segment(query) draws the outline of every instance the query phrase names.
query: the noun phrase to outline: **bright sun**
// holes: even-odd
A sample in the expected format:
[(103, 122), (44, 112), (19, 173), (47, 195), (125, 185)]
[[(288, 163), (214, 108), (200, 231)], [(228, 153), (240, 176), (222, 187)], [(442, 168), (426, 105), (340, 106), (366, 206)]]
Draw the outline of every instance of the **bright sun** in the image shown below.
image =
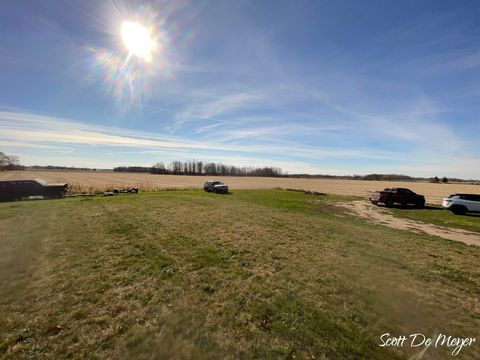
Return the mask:
[(124, 21), (121, 27), (121, 36), (124, 43), (130, 54), (134, 55), (143, 59), (150, 62), (154, 43), (153, 42), (149, 31), (146, 27), (141, 24), (136, 22)]

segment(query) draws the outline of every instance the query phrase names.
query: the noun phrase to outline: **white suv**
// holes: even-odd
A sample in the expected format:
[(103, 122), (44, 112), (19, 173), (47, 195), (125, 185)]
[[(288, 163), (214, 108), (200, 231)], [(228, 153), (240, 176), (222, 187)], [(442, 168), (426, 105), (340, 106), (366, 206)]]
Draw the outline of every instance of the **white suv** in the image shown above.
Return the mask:
[(443, 199), (443, 203), (442, 206), (447, 209), (452, 211), (453, 213), (458, 215), (462, 215), (468, 212), (480, 212), (480, 195), (474, 194), (453, 194)]

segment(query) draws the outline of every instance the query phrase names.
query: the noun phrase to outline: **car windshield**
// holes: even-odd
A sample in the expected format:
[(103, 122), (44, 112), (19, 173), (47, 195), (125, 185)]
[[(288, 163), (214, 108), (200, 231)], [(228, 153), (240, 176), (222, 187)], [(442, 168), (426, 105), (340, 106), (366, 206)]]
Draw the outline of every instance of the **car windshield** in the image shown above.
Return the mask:
[(39, 178), (38, 178), (34, 180), (36, 181), (36, 182), (44, 186), (48, 185), (47, 184), (47, 181), (43, 179)]

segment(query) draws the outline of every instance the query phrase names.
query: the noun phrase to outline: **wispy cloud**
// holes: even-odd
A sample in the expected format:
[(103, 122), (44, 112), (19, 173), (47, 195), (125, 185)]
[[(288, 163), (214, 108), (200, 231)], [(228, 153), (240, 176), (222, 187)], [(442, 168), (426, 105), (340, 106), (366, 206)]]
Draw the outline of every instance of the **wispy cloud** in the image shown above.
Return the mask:
[[(52, 147), (65, 146), (70, 149), (74, 146), (86, 146), (115, 148), (135, 148), (140, 150), (151, 149), (169, 149), (173, 152), (182, 150), (195, 151), (223, 151), (231, 153), (251, 153), (267, 155), (278, 155), (283, 148), (277, 145), (265, 145), (261, 143), (257, 143), (247, 146), (230, 145), (221, 141), (196, 141), (184, 138), (142, 132), (126, 129), (84, 124), (63, 118), (39, 115), (33, 113), (0, 111), (0, 142), (7, 146), (14, 147), (15, 144), (26, 144), (30, 147)], [(298, 146), (290, 148), (289, 156), (344, 156), (367, 155), (360, 152), (330, 149), (323, 149), (316, 147)]]
[[(413, 171), (420, 175), (439, 168), (438, 160), (434, 157), (439, 154), (418, 155), (416, 161), (409, 161), (409, 152), (399, 153), (384, 151), (380, 152), (353, 147), (345, 148), (301, 144), (285, 136), (294, 130), (285, 125), (275, 128), (268, 127), (234, 131), (226, 130), (221, 133), (228, 141), (199, 140), (141, 132), (127, 129), (84, 124), (68, 119), (43, 115), (22, 111), (0, 111), (0, 146), (22, 155), (24, 159), (31, 163), (43, 158), (43, 163), (65, 163), (75, 165), (75, 161), (87, 167), (88, 161), (85, 154), (93, 151), (95, 160), (91, 162), (95, 167), (102, 163), (104, 167), (115, 166), (130, 161), (145, 165), (162, 160), (167, 162), (176, 159), (197, 159), (235, 164), (241, 166), (253, 165), (258, 166), (278, 166), (289, 172), (327, 173), (362, 173), (357, 164), (363, 164), (363, 172), (378, 170), (382, 165), (387, 172), (391, 172), (394, 165), (396, 170)], [(441, 127), (435, 128), (430, 126), (424, 130), (436, 136), (451, 135)], [(464, 161), (465, 169), (460, 170), (473, 176), (471, 164), (477, 160), (473, 157), (468, 161)], [(242, 144), (233, 145), (231, 139), (243, 140), (248, 139), (248, 145)], [(41, 151), (43, 157), (30, 153), (28, 149)], [(373, 160), (383, 162), (388, 165), (368, 164)], [(443, 151), (443, 156), (453, 158), (448, 152)], [(264, 141), (269, 136), (273, 137), (272, 142)], [(313, 128), (304, 128), (305, 132), (313, 131)], [(73, 155), (78, 149), (83, 155)], [(422, 141), (413, 136), (409, 140)], [(60, 155), (63, 151), (72, 155)], [(460, 168), (456, 166), (455, 172)]]

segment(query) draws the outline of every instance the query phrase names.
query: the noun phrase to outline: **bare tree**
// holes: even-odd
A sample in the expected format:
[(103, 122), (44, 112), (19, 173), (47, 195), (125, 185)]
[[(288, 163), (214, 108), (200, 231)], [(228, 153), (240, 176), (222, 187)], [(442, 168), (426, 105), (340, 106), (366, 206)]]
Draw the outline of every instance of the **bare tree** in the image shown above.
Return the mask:
[(182, 172), (183, 165), (182, 164), (180, 161), (173, 161), (169, 166), (171, 170), (172, 173), (176, 175), (180, 175)]
[(153, 165), (150, 172), (153, 174), (165, 174), (166, 172), (165, 166), (163, 162), (157, 162), (157, 163)]
[(204, 170), (205, 174), (210, 175), (216, 175), (216, 164), (214, 163), (206, 163), (204, 166)]
[(9, 156), (2, 152), (0, 152), (0, 168), (2, 168), (8, 166), (9, 162)]
[(0, 152), (0, 170), (9, 170), (22, 169), (25, 167), (21, 167), (20, 164), (19, 157), (15, 155), (8, 155), (2, 152)]
[(201, 161), (197, 162), (197, 167), (198, 173), (200, 176), (203, 172), (203, 163), (204, 162)]
[(20, 163), (19, 157), (16, 155), (10, 155), (9, 157), (8, 155), (9, 164), (7, 165), (14, 166), (18, 166)]

